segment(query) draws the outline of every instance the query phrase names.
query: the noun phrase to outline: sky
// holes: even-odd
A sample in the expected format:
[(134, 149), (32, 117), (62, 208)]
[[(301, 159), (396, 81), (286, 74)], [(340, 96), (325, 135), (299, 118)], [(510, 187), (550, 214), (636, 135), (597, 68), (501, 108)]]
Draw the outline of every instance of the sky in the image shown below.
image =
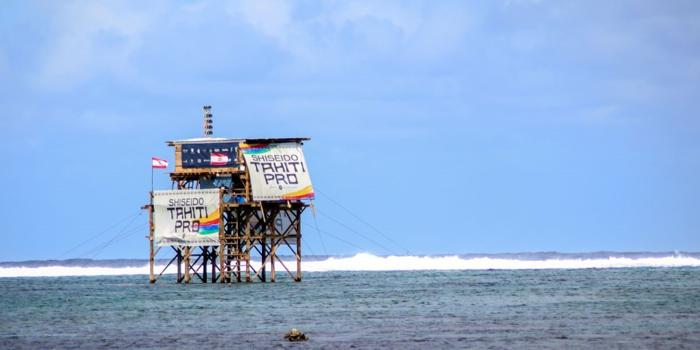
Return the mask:
[[(3, 157), (0, 181), (6, 184), (0, 203), (1, 236), (0, 261), (63, 258), (148, 258), (146, 216), (138, 209), (149, 200), (151, 155), (173, 160), (173, 151), (164, 141), (201, 136), (201, 107), (212, 105), (215, 137), (311, 137), (304, 147), (316, 193), (316, 215), (304, 214), (304, 254), (437, 254), (560, 251), (700, 251), (700, 3), (696, 1), (549, 1), (545, 0), (431, 1), (7, 1), (0, 4), (0, 109)], [(156, 188), (171, 188), (167, 171), (156, 172)]]

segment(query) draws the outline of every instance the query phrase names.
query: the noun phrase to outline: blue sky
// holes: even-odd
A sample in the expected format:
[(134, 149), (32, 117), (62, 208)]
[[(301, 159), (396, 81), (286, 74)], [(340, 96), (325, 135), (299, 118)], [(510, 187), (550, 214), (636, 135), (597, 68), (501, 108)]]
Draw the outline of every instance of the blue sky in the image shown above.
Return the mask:
[[(146, 258), (146, 215), (136, 216), (150, 189), (150, 156), (174, 157), (165, 140), (200, 136), (201, 106), (213, 105), (215, 137), (312, 137), (305, 150), (319, 196), (317, 200), (319, 235), (307, 214), (304, 240), (306, 253), (352, 254), (356, 252), (433, 254), (478, 252), (636, 250), (700, 250), (700, 3), (693, 1), (503, 1), (307, 1), (57, 2), (5, 1), (0, 12), (0, 100), (4, 157), (0, 179), (5, 185), (0, 214), (3, 224), (0, 260), (84, 257), (107, 258)], [(165, 171), (156, 177), (157, 187), (170, 187)], [(327, 198), (333, 199), (375, 228), (366, 225)]]

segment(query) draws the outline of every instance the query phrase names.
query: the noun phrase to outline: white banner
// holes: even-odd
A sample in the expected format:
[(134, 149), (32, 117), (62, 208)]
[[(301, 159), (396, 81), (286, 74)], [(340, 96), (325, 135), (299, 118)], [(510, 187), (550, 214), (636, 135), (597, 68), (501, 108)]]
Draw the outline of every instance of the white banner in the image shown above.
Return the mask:
[(239, 147), (243, 153), (250, 176), (253, 200), (257, 201), (274, 200), (289, 200), (314, 199), (314, 193), (301, 145), (297, 143), (255, 144), (249, 144), (241, 143)]
[(157, 245), (162, 246), (174, 245), (183, 246), (219, 246), (219, 233), (220, 205), (218, 189), (209, 189), (207, 190), (188, 190), (154, 191), (153, 197), (154, 213), (154, 234)]

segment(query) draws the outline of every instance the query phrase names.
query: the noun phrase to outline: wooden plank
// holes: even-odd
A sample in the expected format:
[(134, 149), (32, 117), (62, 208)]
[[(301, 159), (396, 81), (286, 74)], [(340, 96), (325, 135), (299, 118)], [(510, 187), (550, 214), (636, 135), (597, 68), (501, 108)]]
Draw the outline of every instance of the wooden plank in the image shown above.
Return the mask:
[(182, 166), (182, 145), (175, 145), (175, 168), (181, 168)]
[(177, 255), (170, 260), (159, 274), (157, 278), (159, 278), (165, 273), (168, 268), (178, 257)]
[(171, 177), (181, 175), (201, 175), (224, 174), (238, 174), (244, 172), (237, 167), (208, 168), (185, 168), (180, 165), (176, 164), (175, 171), (171, 173)]
[(296, 278), (287, 267), (284, 263), (282, 259), (275, 255), (278, 261), (286, 271), (289, 275), (291, 277), (295, 279), (296, 282)]

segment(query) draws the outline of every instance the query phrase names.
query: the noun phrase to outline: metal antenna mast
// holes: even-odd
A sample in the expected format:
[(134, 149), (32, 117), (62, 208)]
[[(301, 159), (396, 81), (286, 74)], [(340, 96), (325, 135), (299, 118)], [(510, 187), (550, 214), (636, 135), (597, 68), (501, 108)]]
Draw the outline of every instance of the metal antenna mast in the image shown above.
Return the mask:
[(213, 125), (211, 110), (211, 106), (203, 106), (203, 112), (204, 122), (203, 127), (204, 137), (210, 137), (213, 133)]

